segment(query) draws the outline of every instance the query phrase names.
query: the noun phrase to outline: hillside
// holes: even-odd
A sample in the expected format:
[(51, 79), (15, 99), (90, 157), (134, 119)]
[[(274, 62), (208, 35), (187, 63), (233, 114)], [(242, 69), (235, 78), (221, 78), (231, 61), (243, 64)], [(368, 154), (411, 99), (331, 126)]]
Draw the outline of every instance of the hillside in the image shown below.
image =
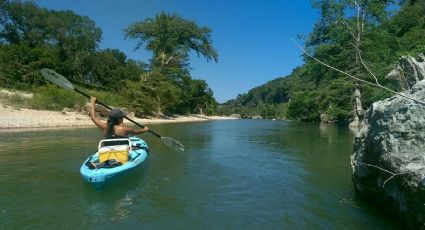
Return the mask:
[[(356, 31), (358, 21), (355, 15), (347, 15), (346, 10), (353, 9), (351, 5), (340, 2), (338, 6), (333, 6), (335, 11), (321, 7), (328, 1), (323, 1), (317, 6), (321, 12), (321, 17), (311, 32), (304, 41), (307, 50), (320, 60), (363, 80), (376, 82), (367, 69), (376, 75), (380, 84), (397, 91), (402, 90), (400, 82), (396, 79), (389, 79), (385, 77), (398, 63), (398, 59), (405, 55), (417, 56), (425, 51), (425, 0), (417, 1), (402, 1), (397, 9), (386, 4), (376, 8), (378, 3), (364, 3), (361, 14), (370, 15), (364, 18), (362, 30)], [(345, 125), (363, 115), (365, 110), (375, 101), (388, 97), (391, 93), (352, 79), (324, 66), (306, 55), (304, 55), (305, 64), (295, 69), (290, 75), (276, 79), (254, 88), (242, 95), (219, 106), (218, 111), (222, 115), (239, 114), (244, 117), (259, 116), (264, 118), (289, 119), (301, 121), (312, 121), (335, 122)], [(353, 39), (353, 35), (357, 38), (362, 37), (359, 41)], [(344, 21), (336, 24), (335, 20)]]

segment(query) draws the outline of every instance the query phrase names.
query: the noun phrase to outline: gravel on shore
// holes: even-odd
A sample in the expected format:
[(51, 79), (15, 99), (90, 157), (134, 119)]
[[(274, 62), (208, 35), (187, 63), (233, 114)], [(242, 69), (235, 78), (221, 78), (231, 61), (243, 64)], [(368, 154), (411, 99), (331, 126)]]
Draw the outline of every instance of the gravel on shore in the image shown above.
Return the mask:
[[(36, 128), (54, 128), (77, 127), (93, 127), (95, 126), (87, 114), (65, 111), (43, 111), (27, 109), (16, 109), (9, 106), (1, 105), (0, 103), (0, 130), (2, 130)], [(234, 118), (215, 116), (191, 115), (187, 116), (177, 116), (167, 119), (147, 119), (131, 118), (140, 124), (165, 123), (190, 122), (214, 120), (234, 119)], [(131, 124), (129, 121), (124, 122)]]

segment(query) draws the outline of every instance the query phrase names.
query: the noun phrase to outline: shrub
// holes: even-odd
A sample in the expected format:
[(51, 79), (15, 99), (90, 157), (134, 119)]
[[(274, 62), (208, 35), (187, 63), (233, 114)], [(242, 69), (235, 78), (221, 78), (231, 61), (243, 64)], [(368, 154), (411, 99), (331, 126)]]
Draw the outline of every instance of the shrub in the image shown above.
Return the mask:
[(23, 96), (18, 94), (14, 94), (0, 93), (0, 98), (1, 102), (5, 105), (12, 106), (15, 108), (20, 108), (27, 107), (28, 102), (26, 98)]
[(29, 107), (33, 109), (42, 110), (52, 110), (59, 111), (65, 108), (69, 108), (77, 110), (81, 110), (85, 105), (87, 103), (87, 99), (76, 93), (71, 91), (54, 86), (49, 86), (38, 89), (39, 90), (29, 102)]

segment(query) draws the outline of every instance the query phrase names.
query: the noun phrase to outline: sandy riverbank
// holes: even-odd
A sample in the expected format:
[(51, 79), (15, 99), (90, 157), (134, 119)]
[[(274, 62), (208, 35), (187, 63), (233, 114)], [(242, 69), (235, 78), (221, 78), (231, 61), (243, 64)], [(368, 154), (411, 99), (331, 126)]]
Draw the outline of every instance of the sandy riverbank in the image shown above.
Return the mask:
[[(16, 109), (9, 106), (0, 105), (0, 131), (4, 131), (14, 129), (43, 128), (55, 128), (78, 127), (94, 127), (94, 125), (87, 114), (74, 112), (43, 111), (27, 109)], [(145, 125), (156, 123), (168, 123), (191, 122), (214, 120), (219, 120), (232, 119), (234, 118), (215, 116), (192, 115), (190, 116), (178, 116), (168, 119), (148, 119), (130, 118), (141, 124)], [(129, 122), (125, 122), (130, 124)]]

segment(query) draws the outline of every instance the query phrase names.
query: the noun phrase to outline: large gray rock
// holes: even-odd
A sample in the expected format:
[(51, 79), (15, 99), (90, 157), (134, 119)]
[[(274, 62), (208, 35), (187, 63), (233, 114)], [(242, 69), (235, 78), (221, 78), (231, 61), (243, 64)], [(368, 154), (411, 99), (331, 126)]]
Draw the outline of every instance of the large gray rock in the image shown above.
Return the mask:
[[(413, 228), (425, 229), (425, 106), (399, 96), (395, 96), (375, 103), (367, 110), (365, 124), (357, 135), (355, 141), (354, 152), (351, 158), (352, 174), (356, 194), (379, 204), (388, 211), (398, 216), (409, 226)], [(409, 96), (425, 102), (425, 81), (420, 81), (410, 90), (404, 93)]]
[(411, 88), (417, 82), (425, 79), (425, 56), (422, 54), (420, 54), (416, 57), (406, 56), (400, 57), (398, 65), (385, 77), (394, 80), (399, 84), (399, 89), (403, 91)]

